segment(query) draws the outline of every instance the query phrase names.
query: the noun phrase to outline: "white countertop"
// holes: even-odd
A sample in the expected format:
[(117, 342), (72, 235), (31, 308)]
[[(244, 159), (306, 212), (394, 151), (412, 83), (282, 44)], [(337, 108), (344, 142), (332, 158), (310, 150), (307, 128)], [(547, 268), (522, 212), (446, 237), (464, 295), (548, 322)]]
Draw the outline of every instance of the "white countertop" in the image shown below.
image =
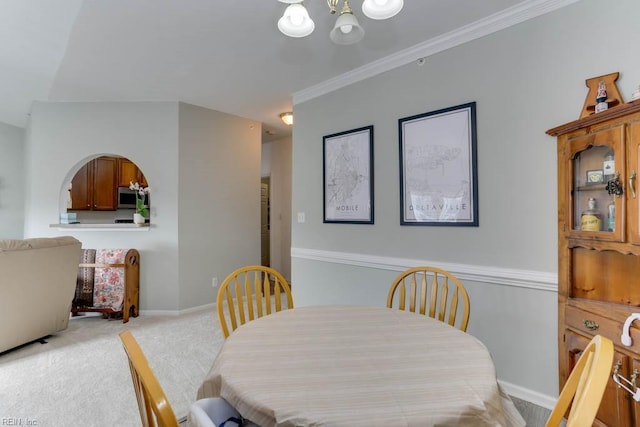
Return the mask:
[(68, 230), (77, 231), (125, 231), (130, 232), (149, 231), (150, 227), (150, 224), (143, 224), (139, 225), (130, 223), (79, 223), (75, 224), (50, 224), (49, 228), (56, 228), (59, 230), (70, 231)]

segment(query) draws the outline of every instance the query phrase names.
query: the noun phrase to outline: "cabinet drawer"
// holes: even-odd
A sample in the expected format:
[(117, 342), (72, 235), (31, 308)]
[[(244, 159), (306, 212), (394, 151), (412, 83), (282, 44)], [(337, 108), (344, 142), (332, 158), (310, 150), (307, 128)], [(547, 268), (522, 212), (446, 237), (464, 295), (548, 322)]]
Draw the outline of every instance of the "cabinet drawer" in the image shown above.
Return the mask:
[(568, 306), (565, 311), (566, 317), (565, 319), (567, 326), (588, 336), (601, 335), (613, 341), (614, 345), (623, 349), (627, 349), (635, 353), (640, 353), (640, 331), (635, 327), (631, 328), (632, 347), (627, 347), (621, 343), (621, 338), (623, 323), (600, 316), (596, 314)]

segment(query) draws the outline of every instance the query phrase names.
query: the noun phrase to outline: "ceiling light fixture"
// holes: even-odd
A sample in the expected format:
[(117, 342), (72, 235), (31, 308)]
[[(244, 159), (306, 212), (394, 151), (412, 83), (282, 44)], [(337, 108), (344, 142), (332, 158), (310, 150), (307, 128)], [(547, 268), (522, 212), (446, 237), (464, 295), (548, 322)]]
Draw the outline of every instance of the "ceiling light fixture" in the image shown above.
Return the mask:
[(290, 126), (293, 125), (293, 113), (291, 112), (284, 112), (280, 114), (280, 117), (281, 119), (285, 124)]
[(344, 0), (343, 7), (333, 29), (330, 33), (330, 38), (334, 43), (344, 45), (356, 43), (364, 37), (364, 29), (360, 26), (349, 5), (349, 0)]
[[(277, 0), (288, 5), (278, 23), (278, 28), (284, 34), (291, 37), (305, 37), (313, 32), (315, 25), (304, 5), (302, 0)], [(349, 5), (349, 0), (343, 0), (343, 6), (333, 28), (330, 32), (330, 38), (334, 43), (343, 45), (356, 43), (364, 37), (364, 30), (358, 21)], [(371, 19), (378, 20), (388, 19), (398, 14), (403, 7), (403, 0), (363, 0), (362, 9), (364, 15)], [(327, 0), (330, 13), (335, 14), (340, 0)]]
[(278, 0), (281, 2), (289, 4), (283, 15), (278, 21), (278, 27), (281, 32), (290, 37), (296, 37), (294, 38), (304, 37), (312, 33), (315, 27), (315, 26), (301, 0)]

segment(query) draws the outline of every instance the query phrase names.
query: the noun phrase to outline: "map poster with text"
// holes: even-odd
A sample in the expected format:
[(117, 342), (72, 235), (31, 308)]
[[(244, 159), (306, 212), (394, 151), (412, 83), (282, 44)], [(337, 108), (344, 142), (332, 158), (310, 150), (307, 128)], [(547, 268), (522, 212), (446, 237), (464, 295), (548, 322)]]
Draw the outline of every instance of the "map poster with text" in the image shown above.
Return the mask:
[(400, 145), (400, 171), (401, 225), (429, 225), (478, 226), (476, 138), (476, 123), (475, 102), (410, 117), (399, 119)]
[(323, 137), (323, 182), (324, 212), (323, 223), (352, 223), (373, 224), (373, 125), (361, 128), (334, 134)]

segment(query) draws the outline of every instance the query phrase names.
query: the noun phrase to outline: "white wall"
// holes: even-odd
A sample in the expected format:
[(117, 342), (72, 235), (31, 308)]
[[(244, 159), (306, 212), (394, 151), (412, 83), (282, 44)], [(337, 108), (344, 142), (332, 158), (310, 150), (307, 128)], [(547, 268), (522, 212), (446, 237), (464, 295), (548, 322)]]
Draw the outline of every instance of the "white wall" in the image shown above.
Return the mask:
[[(141, 252), (141, 267), (140, 306), (143, 311), (172, 311), (213, 303), (214, 293), (211, 283), (212, 273), (222, 275), (241, 265), (259, 259), (259, 209), (260, 153), (259, 144), (260, 126), (253, 121), (175, 102), (144, 102), (140, 103), (34, 103), (26, 146), (26, 192), (25, 237), (46, 236), (69, 234), (79, 239), (85, 248), (134, 247)], [(58, 223), (58, 214), (65, 209), (65, 199), (60, 197), (78, 168), (88, 159), (103, 154), (115, 154), (127, 157), (143, 170), (152, 191), (151, 226), (148, 232), (115, 231), (101, 232), (66, 230), (62, 232), (48, 225)], [(239, 195), (237, 199), (229, 195), (237, 189)], [(255, 213), (243, 214), (245, 208)], [(230, 216), (235, 220), (230, 227)]]
[[(66, 234), (79, 238), (85, 248), (133, 247), (139, 249), (141, 256), (140, 306), (144, 310), (174, 310), (178, 308), (178, 234), (178, 206), (176, 202), (178, 189), (178, 103), (39, 103), (34, 103), (26, 146), (27, 201), (25, 215), (25, 238)], [(148, 232), (117, 232), (59, 231), (48, 226), (59, 222), (59, 214), (64, 208), (59, 198), (62, 190), (85, 161), (100, 154), (117, 154), (127, 157), (143, 170), (151, 188), (153, 201), (151, 212), (152, 229)]]
[[(578, 118), (588, 90), (583, 82), (589, 78), (620, 70), (619, 88), (627, 100), (640, 81), (640, 57), (634, 54), (640, 34), (637, 18), (640, 14), (640, 4), (635, 0), (620, 0), (602, 7), (602, 1), (584, 0), (551, 13), (426, 58), (424, 66), (412, 63), (295, 105), (296, 121), (293, 138), (293, 189), (292, 214), (305, 211), (306, 223), (292, 225), (292, 276), (294, 297), (297, 305), (345, 303), (384, 305), (390, 281), (402, 268), (423, 263), (441, 265), (459, 275), (470, 290), (472, 305), (469, 332), (485, 343), (493, 355), (500, 379), (511, 393), (549, 407), (557, 393), (557, 252), (556, 151), (555, 139), (544, 134), (547, 129)], [(399, 225), (398, 119), (473, 101), (477, 102), (479, 227), (415, 227)], [(374, 124), (375, 225), (322, 224), (322, 136)]]
[(23, 237), (24, 189), (24, 130), (20, 128), (6, 124), (0, 122), (0, 239), (18, 239)]

